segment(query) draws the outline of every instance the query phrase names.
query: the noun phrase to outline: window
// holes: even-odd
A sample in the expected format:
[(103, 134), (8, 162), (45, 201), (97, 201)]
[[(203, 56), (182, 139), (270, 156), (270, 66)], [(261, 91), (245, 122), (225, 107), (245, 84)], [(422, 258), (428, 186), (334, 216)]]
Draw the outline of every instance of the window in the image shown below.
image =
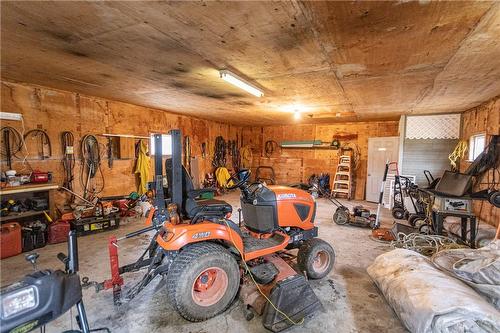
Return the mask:
[[(162, 155), (164, 156), (168, 156), (172, 154), (172, 140), (171, 135), (162, 134)], [(155, 155), (155, 149), (154, 138), (155, 134), (151, 134), (150, 137), (150, 155)]]
[(474, 135), (470, 137), (469, 144), (469, 161), (474, 161), (483, 151), (485, 147), (485, 143), (486, 139), (485, 134), (477, 134), (479, 135)]

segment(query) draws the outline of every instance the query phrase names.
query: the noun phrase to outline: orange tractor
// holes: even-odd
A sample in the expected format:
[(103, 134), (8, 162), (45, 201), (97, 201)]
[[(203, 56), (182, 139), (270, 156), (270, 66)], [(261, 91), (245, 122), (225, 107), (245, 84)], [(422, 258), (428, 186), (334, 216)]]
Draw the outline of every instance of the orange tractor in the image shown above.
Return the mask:
[[(109, 244), (112, 278), (98, 285), (98, 289), (113, 288), (116, 303), (121, 302), (122, 273), (148, 268), (144, 278), (123, 295), (126, 299), (134, 298), (156, 275), (164, 275), (169, 301), (182, 317), (190, 321), (202, 321), (222, 313), (230, 306), (239, 291), (247, 312), (247, 319), (252, 319), (254, 312), (263, 316), (264, 327), (276, 332), (302, 322), (304, 318), (321, 308), (321, 304), (305, 278), (320, 279), (329, 274), (334, 264), (335, 256), (333, 248), (326, 242), (317, 238), (318, 228), (314, 226), (316, 203), (310, 194), (298, 189), (281, 186), (267, 186), (261, 183), (250, 183), (250, 171), (242, 170), (231, 177), (232, 189), (241, 189), (241, 207), (239, 223), (229, 220), (233, 209), (227, 202), (213, 199), (200, 199), (201, 193), (214, 191), (210, 189), (194, 190), (191, 179), (181, 163), (181, 135), (179, 130), (171, 130), (172, 148), (171, 157), (166, 162), (169, 199), (164, 200), (161, 185), (162, 163), (160, 158), (155, 158), (156, 182), (156, 197), (154, 207), (148, 214), (147, 227), (124, 237), (129, 238), (152, 229), (156, 232), (149, 246), (137, 262), (119, 268), (116, 238), (112, 238)], [(155, 138), (155, 151), (161, 151), (161, 140)], [(298, 249), (296, 256), (291, 253), (292, 249)]]

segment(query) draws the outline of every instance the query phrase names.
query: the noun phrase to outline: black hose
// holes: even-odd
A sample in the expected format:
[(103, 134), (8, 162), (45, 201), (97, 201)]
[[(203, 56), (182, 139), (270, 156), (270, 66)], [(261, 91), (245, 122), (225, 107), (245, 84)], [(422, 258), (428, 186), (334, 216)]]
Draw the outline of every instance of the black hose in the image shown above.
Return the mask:
[[(94, 196), (101, 192), (104, 188), (104, 177), (100, 166), (101, 162), (101, 154), (99, 144), (96, 137), (93, 135), (87, 135), (82, 138), (80, 151), (81, 155), (82, 165), (80, 177), (80, 181), (84, 189), (84, 193), (83, 197), (87, 199), (87, 194), (89, 191), (89, 186), (93, 185), (92, 192)], [(100, 177), (102, 182), (100, 187), (97, 189), (95, 185), (95, 178), (98, 172), (100, 173)]]
[(277, 142), (273, 140), (269, 140), (265, 142), (264, 152), (266, 157), (269, 158), (271, 157), (273, 153), (279, 146)]
[(225, 167), (226, 166), (226, 162), (227, 146), (226, 142), (222, 136), (217, 136), (215, 142), (214, 156), (212, 164), (215, 168), (221, 167)]
[[(31, 136), (31, 137), (38, 138), (40, 141), (40, 151), (39, 151), (41, 159), (50, 158), (52, 155), (52, 149), (50, 139), (46, 131), (39, 129), (32, 129), (24, 134), (24, 140), (26, 141), (27, 138)], [(48, 153), (46, 156), (45, 151), (45, 146), (48, 146)]]
[(23, 138), (21, 134), (14, 128), (9, 126), (1, 127), (0, 132), (2, 133), (1, 137), (2, 143), (0, 153), (1, 157), (6, 159), (7, 163), (9, 169), (12, 169), (12, 157), (16, 156), (17, 153), (22, 150), (23, 142)]

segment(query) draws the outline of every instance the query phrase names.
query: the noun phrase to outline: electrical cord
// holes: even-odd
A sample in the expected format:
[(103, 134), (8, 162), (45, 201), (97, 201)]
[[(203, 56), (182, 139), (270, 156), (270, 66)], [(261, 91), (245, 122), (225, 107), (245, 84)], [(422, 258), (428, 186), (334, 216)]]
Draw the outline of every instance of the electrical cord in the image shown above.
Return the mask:
[(214, 156), (212, 164), (215, 167), (225, 167), (226, 165), (227, 144), (223, 137), (222, 136), (218, 136), (215, 140), (214, 152)]
[(229, 141), (231, 142), (230, 147), (230, 151), (232, 159), (232, 165), (234, 170), (239, 170), (241, 166), (241, 158), (240, 151), (238, 148), (237, 140), (232, 140), (234, 141)]
[(396, 240), (391, 242), (391, 247), (396, 248), (402, 248), (412, 250), (426, 256), (431, 256), (437, 252), (446, 249), (454, 249), (467, 247), (459, 244), (454, 240), (446, 236), (434, 235), (427, 235), (415, 233), (406, 234), (399, 232)]
[[(42, 160), (46, 158), (50, 158), (52, 155), (52, 148), (49, 136), (48, 136), (47, 132), (41, 129), (33, 129), (31, 130), (30, 130), (24, 134), (24, 142), (25, 140), (25, 143), (27, 138), (32, 137), (32, 139), (36, 139), (38, 138), (40, 142), (40, 149), (39, 153)], [(46, 156), (45, 151), (45, 147), (48, 147), (48, 153)]]
[(450, 160), (452, 171), (458, 171), (459, 167), (458, 169), (457, 161), (465, 156), (465, 152), (467, 151), (467, 141), (463, 140), (461, 140), (454, 149), (452, 153), (448, 156), (449, 161)]
[[(101, 167), (101, 152), (97, 138), (93, 135), (86, 135), (82, 138), (80, 150), (82, 163), (80, 178), (81, 184), (84, 190), (83, 197), (87, 199), (87, 195), (89, 192), (89, 187), (92, 186), (92, 195), (94, 196), (100, 193), (104, 188), (104, 178)], [(98, 172), (100, 173), (101, 183), (97, 189), (96, 185), (96, 176)]]
[(275, 141), (273, 140), (269, 140), (265, 142), (264, 151), (265, 156), (268, 158), (270, 158), (274, 152), (276, 150), (279, 148), (279, 144)]
[[(240, 255), (242, 261), (245, 267), (246, 271), (251, 278), (256, 287), (259, 292), (274, 309), (277, 312), (287, 319), (292, 325), (300, 325), (304, 322), (304, 318), (303, 318), (298, 322), (296, 322), (292, 319), (285, 313), (278, 308), (264, 293), (261, 289), (259, 285), (254, 278), (245, 260), (242, 252), (235, 246), (234, 246)], [(229, 234), (232, 244), (236, 244), (233, 238), (231, 230), (232, 230), (229, 225), (226, 219), (224, 219), (224, 221), (229, 231)]]
[[(73, 192), (74, 169), (75, 165), (74, 138), (73, 132), (65, 131), (61, 133), (62, 152), (63, 156), (62, 161), (64, 171), (64, 175), (63, 186)], [(69, 202), (70, 204), (74, 201), (75, 196), (72, 193)]]
[(23, 145), (23, 138), (21, 134), (14, 128), (9, 126), (4, 126), (0, 128), (1, 136), (2, 143), (0, 153), (2, 157), (6, 159), (7, 163), (9, 169), (12, 169), (12, 158), (22, 149)]

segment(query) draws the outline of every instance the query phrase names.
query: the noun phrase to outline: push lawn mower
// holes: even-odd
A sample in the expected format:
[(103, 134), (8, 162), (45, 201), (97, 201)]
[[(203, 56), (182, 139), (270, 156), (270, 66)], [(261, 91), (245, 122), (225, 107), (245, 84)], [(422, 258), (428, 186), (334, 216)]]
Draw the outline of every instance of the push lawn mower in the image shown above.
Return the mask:
[(361, 227), (369, 227), (373, 229), (375, 228), (376, 214), (372, 214), (369, 210), (360, 205), (353, 207), (353, 213), (350, 213), (349, 208), (343, 205), (339, 200), (332, 196), (331, 196), (315, 183), (313, 183), (313, 187), (325, 198), (327, 199), (337, 207), (335, 211), (333, 216), (333, 220), (336, 224), (343, 225), (349, 225)]
[[(119, 268), (116, 238), (110, 240), (110, 255), (112, 278), (98, 285), (98, 289), (113, 288), (116, 302), (121, 302), (122, 273), (147, 268), (143, 279), (124, 294), (125, 299), (132, 299), (157, 275), (165, 276), (168, 299), (181, 316), (190, 321), (202, 321), (218, 315), (229, 307), (239, 290), (245, 306), (263, 316), (263, 323), (266, 328), (276, 332), (299, 323), (322, 306), (302, 272), (310, 279), (324, 278), (332, 269), (335, 257), (333, 248), (327, 243), (317, 238), (318, 230), (314, 225), (316, 206), (314, 199), (305, 191), (282, 186), (266, 186), (260, 183), (249, 183), (250, 174), (248, 170), (241, 170), (230, 178), (234, 183), (231, 189), (240, 188), (243, 220), (238, 224), (229, 219), (233, 208), (225, 201), (210, 199), (199, 199), (200, 195), (213, 189), (194, 190), (191, 179), (181, 164), (181, 134), (179, 130), (172, 130), (172, 157), (166, 161), (166, 171), (169, 187), (169, 210), (165, 210), (165, 200), (158, 200), (158, 190), (154, 208), (148, 215), (148, 227), (126, 236), (130, 237), (149, 230), (157, 230), (149, 246), (137, 262)], [(156, 176), (161, 176), (161, 154), (155, 154)], [(161, 140), (155, 140), (155, 151), (161, 151)], [(299, 249), (296, 257), (286, 250)], [(291, 261), (296, 261), (298, 272), (290, 266)], [(179, 209), (179, 216), (175, 209), (175, 204)]]

